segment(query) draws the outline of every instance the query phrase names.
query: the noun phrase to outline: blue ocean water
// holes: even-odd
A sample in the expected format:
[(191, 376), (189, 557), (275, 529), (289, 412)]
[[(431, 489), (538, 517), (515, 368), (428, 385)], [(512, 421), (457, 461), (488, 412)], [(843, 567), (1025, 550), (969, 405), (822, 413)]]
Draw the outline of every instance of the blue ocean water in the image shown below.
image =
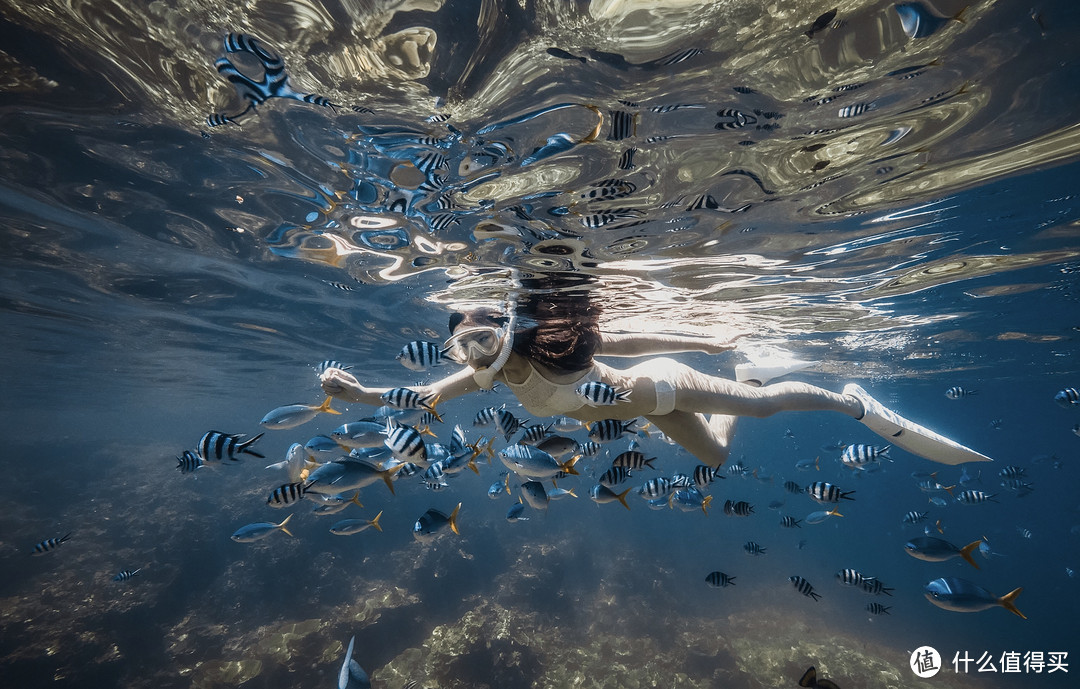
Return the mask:
[[(1069, 3), (858, 3), (836, 9), (827, 3), (610, 3), (181, 3), (5, 3), (0, 28), (0, 238), (5, 503), (0, 530), (0, 668), (10, 685), (308, 687), (334, 683), (349, 637), (374, 686), (470, 687), (794, 686), (810, 664), (841, 686), (1066, 687), (1076, 670), (1080, 518), (1076, 459), (1080, 407), (1055, 404), (1055, 393), (1077, 386), (1078, 184), (1076, 9)], [(292, 430), (265, 431), (258, 420), (281, 404), (322, 402), (315, 366), (332, 358), (374, 386), (412, 385), (455, 370), (407, 371), (394, 358), (409, 340), (443, 341), (452, 310), (504, 300), (510, 275), (588, 275), (606, 329), (705, 335), (749, 332), (733, 354), (676, 356), (705, 372), (728, 377), (746, 357), (778, 349), (819, 364), (793, 377), (834, 390), (856, 381), (890, 407), (996, 459), (969, 467), (969, 488), (994, 494), (994, 503), (932, 505), (913, 472), (958, 486), (963, 472), (894, 449), (879, 470), (860, 474), (840, 466), (838, 444), (886, 442), (845, 416), (806, 412), (740, 420), (731, 459), (758, 473), (716, 482), (708, 512), (652, 509), (631, 490), (628, 505), (592, 503), (587, 492), (628, 441), (616, 441), (558, 485), (576, 492), (509, 524), (503, 516), (520, 493), (486, 496), (504, 467), (482, 461), (431, 492), (415, 477), (367, 486), (340, 517), (379, 519), (382, 528), (343, 538), (328, 532), (337, 517), (265, 506), (289, 447), (375, 411), (354, 403)], [(923, 585), (940, 577), (961, 577), (1000, 596), (1020, 586), (1019, 617), (999, 607), (971, 614), (940, 610), (925, 599)], [(175, 458), (212, 430), (263, 436), (241, 462), (178, 473)], [(500, 404), (526, 417), (505, 389), (441, 403), (440, 441), (459, 423), (474, 442), (476, 412)], [(782, 486), (818, 479), (856, 493), (825, 523), (783, 529), (781, 515), (802, 519), (822, 506)], [(959, 547), (981, 539), (998, 555), (933, 563), (910, 558), (903, 547), (926, 528)], [(638, 439), (656, 465), (628, 482), (692, 471), (697, 460), (653, 434)], [(460, 502), (459, 531), (421, 545), (408, 532), (428, 508), (449, 512)], [(289, 531), (249, 545), (228, 538), (240, 526), (289, 516)], [(921, 645), (938, 649), (945, 669), (932, 679), (916, 679), (908, 660)], [(876, 577), (893, 592), (874, 596), (836, 583), (844, 567)], [(1001, 485), (1004, 466), (1023, 467), (1030, 490)], [(754, 504), (750, 517), (724, 515), (725, 499)], [(734, 587), (710, 588), (704, 580), (714, 570), (736, 577)], [(71, 533), (71, 539), (37, 558), (34, 544)], [(799, 596), (788, 577), (807, 579), (822, 599)], [(903, 524), (910, 510), (928, 512), (927, 522)], [(767, 548), (756, 558), (743, 551), (747, 540)], [(818, 458), (820, 469), (800, 472), (795, 464)], [(954, 385), (978, 393), (946, 397)]]

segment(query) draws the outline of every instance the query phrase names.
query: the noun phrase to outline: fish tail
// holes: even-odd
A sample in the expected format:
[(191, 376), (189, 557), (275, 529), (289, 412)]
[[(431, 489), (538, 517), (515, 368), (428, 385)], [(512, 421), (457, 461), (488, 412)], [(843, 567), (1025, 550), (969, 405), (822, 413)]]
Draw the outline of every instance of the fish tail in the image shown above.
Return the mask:
[(504, 479), (504, 486), (507, 493), (509, 495), (512, 493), (510, 488), (509, 487), (509, 479), (510, 475), (511, 474), (507, 473)]
[(1027, 619), (1025, 615), (1015, 606), (1014, 601), (1022, 591), (1022, 587), (1019, 587), (999, 598), (998, 603), (1013, 613), (1024, 619)]
[(573, 497), (578, 498), (577, 494), (575, 493), (574, 493), (573, 489), (571, 489), (567, 492)]
[(838, 512), (838, 507), (836, 507), (826, 513), (832, 516), (842, 517), (845, 516)]
[(572, 459), (561, 465), (562, 470), (568, 474), (573, 475), (580, 475), (578, 471), (573, 467), (576, 463), (577, 459)]
[(341, 412), (331, 408), (331, 403), (333, 400), (333, 396), (327, 396), (324, 402), (317, 408), (317, 412), (333, 414), (334, 415), (340, 415)]
[(655, 458), (649, 458), (645, 460), (644, 461), (644, 466), (647, 466), (652, 469), (656, 469), (653, 463), (657, 458), (653, 457)]
[(448, 521), (452, 531), (456, 534), (460, 536), (460, 532), (457, 525), (457, 519), (461, 505), (462, 503), (459, 502), (451, 514)]
[(623, 402), (629, 402), (630, 398), (631, 390), (617, 390), (615, 396), (615, 400)]
[(820, 455), (815, 458), (814, 466), (816, 471), (820, 471)]
[(944, 534), (944, 529), (941, 523), (941, 519), (937, 520), (935, 525), (937, 529), (940, 534)]
[(285, 527), (294, 515), (290, 514), (276, 527), (291, 537), (296, 537)]
[(952, 491), (956, 486), (954, 485), (952, 486), (944, 487), (945, 492), (947, 492), (950, 496), (951, 497), (955, 498), (955, 497), (952, 492)]
[(970, 564), (977, 569), (980, 569), (978, 565), (971, 555), (974, 550), (978, 548), (982, 541), (981, 539), (972, 542), (962, 548), (960, 551), (961, 556)]
[(479, 471), (477, 466), (474, 460), (474, 457), (470, 457), (467, 463), (468, 468), (472, 470), (475, 474), (479, 475)]
[(816, 677), (816, 671), (814, 666), (810, 666), (806, 671), (798, 683), (800, 687), (813, 687), (817, 684)]
[(369, 521), (369, 524), (377, 530), (381, 532), (383, 530), (379, 524), (379, 520), (383, 512), (381, 510), (374, 518)]
[(363, 508), (363, 506), (361, 502), (360, 504), (359, 497), (359, 491), (356, 492), (356, 493), (350, 501), (351, 502), (355, 504), (359, 507)]
[(629, 504), (626, 501), (626, 496), (633, 488), (627, 488), (626, 490), (616, 496), (623, 506), (628, 510), (630, 510)]
[(68, 532), (68, 533), (63, 536), (63, 537), (59, 539), (58, 543), (62, 543), (65, 542), (71, 538), (72, 532)]
[(395, 490), (393, 485), (392, 475), (397, 467), (385, 470), (379, 473), (390, 491), (392, 495), (396, 495)]
[(702, 508), (704, 514), (708, 517), (708, 508), (714, 496), (709, 495), (703, 499)]
[[(434, 432), (430, 430), (430, 427), (425, 425), (417, 430), (423, 435), (428, 435), (432, 437), (438, 437)], [(441, 423), (441, 419), (440, 420)]]
[(262, 454), (250, 449), (250, 446), (262, 437), (265, 433), (260, 433), (255, 436), (238, 444), (238, 451), (241, 453), (246, 453), (259, 458), (264, 458), (266, 457)]

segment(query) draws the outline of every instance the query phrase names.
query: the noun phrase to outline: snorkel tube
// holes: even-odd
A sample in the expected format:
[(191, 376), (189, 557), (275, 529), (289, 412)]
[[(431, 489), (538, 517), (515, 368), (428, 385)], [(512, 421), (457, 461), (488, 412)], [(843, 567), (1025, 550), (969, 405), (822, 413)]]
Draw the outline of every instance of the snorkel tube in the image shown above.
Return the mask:
[(473, 374), (474, 379), (484, 390), (491, 390), (494, 385), (494, 377), (507, 362), (512, 351), (514, 342), (514, 331), (516, 324), (516, 309), (508, 302), (508, 307), (510, 311), (509, 319), (502, 340), (497, 358), (490, 366), (475, 370)]

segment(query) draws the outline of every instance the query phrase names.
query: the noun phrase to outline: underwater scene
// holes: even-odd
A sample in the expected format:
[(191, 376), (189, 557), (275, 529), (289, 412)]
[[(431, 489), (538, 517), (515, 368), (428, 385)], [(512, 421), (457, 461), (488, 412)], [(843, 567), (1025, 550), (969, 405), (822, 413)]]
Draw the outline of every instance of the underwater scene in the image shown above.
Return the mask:
[(1080, 118), (1080, 6), (1069, 0), (818, 1), (814, 0), (259, 0), (237, 1), (0, 0), (0, 422), (7, 487), (0, 519), (0, 685), (7, 687), (745, 688), (830, 687), (1054, 688), (1075, 686), (1080, 656)]

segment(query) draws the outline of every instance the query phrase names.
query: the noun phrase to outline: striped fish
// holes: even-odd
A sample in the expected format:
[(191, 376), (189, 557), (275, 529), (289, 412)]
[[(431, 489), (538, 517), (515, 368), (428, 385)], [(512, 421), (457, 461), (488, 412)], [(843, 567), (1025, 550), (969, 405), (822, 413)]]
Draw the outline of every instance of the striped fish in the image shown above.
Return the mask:
[(669, 66), (683, 62), (704, 53), (703, 49), (691, 48), (674, 52), (666, 56), (656, 59), (655, 64), (662, 66)]
[(628, 208), (613, 208), (582, 216), (581, 223), (587, 227), (594, 229), (610, 224), (618, 220), (639, 218), (646, 214), (642, 209)]
[(720, 571), (714, 571), (706, 576), (705, 580), (709, 586), (716, 587), (722, 587), (733, 586), (735, 577), (730, 576)]
[(883, 595), (881, 594), (892, 596), (893, 588), (885, 586), (880, 580), (875, 578), (871, 580), (864, 581), (860, 588), (866, 593), (874, 595)]
[(394, 479), (407, 478), (415, 475), (424, 469), (417, 464), (409, 462), (410, 463), (404, 463), (400, 465), (394, 475)]
[(521, 441), (521, 443), (535, 445), (549, 435), (552, 424), (550, 423), (546, 425), (542, 424), (535, 424), (525, 428)]
[(877, 615), (889, 614), (890, 606), (885, 606), (879, 603), (874, 602), (866, 604), (865, 609), (872, 614)]
[(672, 487), (670, 479), (661, 477), (657, 477), (646, 482), (638, 491), (641, 496), (646, 499), (655, 499), (665, 497), (671, 492)]
[(117, 582), (121, 582), (130, 580), (140, 572), (141, 568), (133, 570), (123, 570), (119, 572), (113, 577), (112, 581)]
[(700, 489), (707, 486), (717, 479), (725, 479), (726, 477), (718, 473), (715, 468), (702, 464), (695, 467), (693, 474), (694, 485)]
[(876, 463), (883, 459), (891, 459), (888, 455), (891, 446), (886, 446), (879, 448), (875, 446), (863, 444), (853, 444), (845, 447), (841, 454), (840, 458), (843, 465), (847, 467), (861, 470), (865, 469), (868, 465)]
[(754, 509), (752, 505), (745, 501), (734, 502), (730, 500), (726, 500), (723, 508), (724, 513), (730, 516), (748, 516), (754, 512)]
[(927, 518), (928, 513), (924, 512), (911, 511), (905, 514), (902, 521), (906, 524), (916, 524), (921, 522)]
[(948, 399), (955, 400), (960, 399), (964, 397), (978, 394), (978, 390), (969, 389), (959, 386), (953, 386), (946, 390), (945, 395)]
[(405, 367), (414, 371), (424, 371), (432, 367), (440, 365), (443, 360), (440, 346), (432, 342), (416, 340), (406, 343), (395, 358)]
[(504, 435), (504, 440), (508, 442), (511, 436), (524, 426), (529, 420), (518, 419), (513, 413), (501, 408), (495, 415), (495, 422), (496, 428)]
[(800, 523), (802, 521), (790, 516), (784, 516), (781, 520), (781, 526), (785, 528), (801, 528)]
[(616, 141), (628, 138), (636, 135), (636, 130), (638, 115), (629, 111), (613, 110), (609, 110), (609, 117), (612, 124), (610, 133), (608, 135), (607, 140), (612, 141)]
[(753, 541), (748, 541), (743, 545), (743, 549), (749, 554), (755, 556), (765, 554), (767, 549), (761, 546), (757, 543)]
[(414, 390), (403, 387), (397, 387), (384, 392), (380, 397), (387, 405), (396, 409), (418, 409), (435, 413), (435, 405), (437, 401), (437, 396), (433, 395), (422, 396)]
[(282, 485), (272, 491), (267, 500), (267, 505), (276, 508), (282, 508), (294, 504), (303, 498), (307, 490), (307, 484), (299, 482)]
[(1026, 470), (1025, 468), (1013, 465), (1008, 465), (1000, 470), (998, 473), (998, 478), (1014, 479), (1021, 478), (1025, 478), (1026, 474)]
[(875, 103), (858, 103), (849, 106), (845, 106), (839, 109), (838, 114), (839, 118), (849, 118), (858, 116), (869, 111), (873, 110), (877, 107)]
[(739, 129), (757, 123), (756, 117), (731, 108), (726, 108), (718, 110), (716, 114), (719, 119), (714, 128), (721, 130), (730, 130)]
[(662, 114), (682, 109), (701, 109), (707, 107), (702, 104), (669, 104), (667, 105), (650, 106), (649, 111)]
[(177, 457), (177, 469), (182, 473), (191, 473), (204, 466), (205, 466), (205, 460), (195, 452), (190, 450), (185, 450), (181, 456)]
[(856, 491), (843, 491), (838, 487), (830, 483), (821, 481), (817, 481), (812, 483), (806, 487), (806, 491), (812, 499), (820, 503), (839, 503), (842, 499), (854, 500), (849, 496)]
[(810, 597), (816, 601), (820, 599), (820, 595), (815, 592), (811, 584), (805, 579), (797, 575), (793, 575), (788, 579), (793, 585), (797, 591), (805, 596)]
[(450, 115), (445, 113), (432, 115), (425, 119), (425, 122), (432, 123), (439, 123), (444, 122), (450, 119)]
[(626, 170), (634, 169), (636, 166), (634, 162), (634, 155), (637, 153), (638, 149), (634, 148), (629, 148), (621, 154), (619, 161), (617, 165), (619, 169)]
[(437, 152), (426, 152), (411, 160), (417, 169), (426, 175), (430, 174), (435, 170), (442, 169), (447, 167), (447, 157)]
[(591, 381), (578, 386), (575, 391), (589, 406), (607, 406), (629, 401), (629, 396), (631, 391), (620, 389), (601, 381)]
[(55, 537), (47, 539), (35, 544), (32, 554), (36, 556), (44, 554), (56, 548), (63, 543), (70, 539), (72, 533), (68, 533), (62, 537)]
[(446, 229), (452, 225), (460, 223), (460, 219), (455, 213), (437, 213), (428, 217), (427, 223), (430, 229), (434, 232), (440, 232)]
[(855, 570), (850, 568), (846, 568), (841, 570), (836, 574), (836, 578), (839, 583), (846, 586), (863, 586), (867, 583), (875, 580), (877, 577), (867, 577)]
[(992, 502), (997, 502), (994, 498), (996, 494), (989, 494), (979, 490), (965, 490), (955, 496), (958, 502), (967, 505), (973, 505), (989, 501)]
[(637, 418), (626, 421), (622, 421), (617, 419), (606, 419), (589, 424), (588, 429), (588, 437), (593, 441), (602, 443), (611, 442), (625, 436), (636, 432)]
[(1056, 403), (1064, 407), (1068, 407), (1076, 405), (1080, 405), (1080, 392), (1075, 388), (1070, 387), (1057, 392), (1054, 398)]
[(624, 467), (631, 470), (640, 470), (646, 467), (656, 469), (652, 463), (657, 457), (646, 458), (644, 454), (639, 451), (633, 450), (629, 450), (622, 453), (615, 458), (612, 463), (612, 467)]
[(442, 461), (436, 461), (431, 464), (424, 473), (423, 479), (430, 489), (435, 485), (446, 486), (445, 473)]
[(395, 458), (404, 463), (427, 463), (427, 454), (426, 447), (421, 433), (412, 427), (404, 425), (396, 425), (388, 419), (387, 426), (387, 439), (383, 442), (391, 451)]
[(631, 472), (627, 467), (619, 466), (613, 466), (603, 473), (597, 482), (601, 485), (610, 488), (625, 482), (631, 476)]
[(578, 444), (578, 450), (584, 457), (592, 457), (598, 454), (603, 446), (599, 443), (591, 440)]
[(577, 196), (581, 199), (589, 201), (599, 201), (616, 199), (625, 197), (634, 193), (637, 189), (637, 185), (630, 181), (616, 178), (611, 178), (590, 184), (588, 190), (580, 192)]
[(262, 437), (262, 432), (247, 440), (243, 440), (245, 434), (229, 434), (212, 430), (203, 435), (197, 447), (199, 455), (206, 461), (221, 461), (227, 459), (231, 461), (240, 461), (239, 455), (246, 454), (259, 458), (264, 458), (264, 455), (250, 449), (250, 446)]
[(783, 485), (784, 489), (788, 492), (794, 494), (800, 494), (804, 492), (804, 488), (796, 482), (791, 480), (787, 480)]

